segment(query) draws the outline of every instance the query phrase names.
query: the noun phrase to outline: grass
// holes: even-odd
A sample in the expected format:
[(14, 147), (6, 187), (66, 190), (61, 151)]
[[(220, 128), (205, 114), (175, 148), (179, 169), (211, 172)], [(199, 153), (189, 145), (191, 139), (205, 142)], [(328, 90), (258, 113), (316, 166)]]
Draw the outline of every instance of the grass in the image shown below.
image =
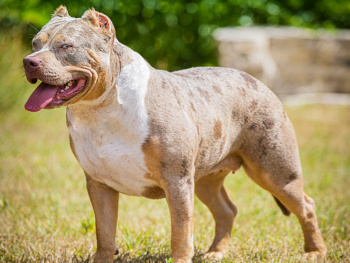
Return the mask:
[[(31, 52), (23, 47), (20, 37), (12, 35), (5, 39), (0, 39), (1, 51), (0, 64), (2, 75), (0, 75), (0, 114), (0, 262), (90, 262), (96, 249), (94, 220), (92, 210), (85, 187), (85, 179), (82, 171), (70, 150), (68, 140), (68, 132), (65, 126), (65, 113), (63, 109), (30, 113), (25, 111), (23, 105), (34, 87), (26, 83), (21, 66), (21, 59)], [(304, 174), (305, 191), (316, 200), (319, 224), (329, 251), (325, 262), (350, 262), (350, 107), (312, 105), (285, 108), (294, 125), (298, 139)], [(270, 195), (256, 185), (240, 170), (236, 175), (229, 175), (225, 183), (230, 196), (239, 210), (234, 226), (229, 252), (224, 262), (299, 262), (303, 253), (303, 240), (301, 230), (295, 216), (284, 217)], [(116, 262), (170, 262), (170, 218), (165, 200), (150, 200), (122, 195), (120, 199), (120, 208), (116, 241), (121, 255), (115, 258)], [(208, 209), (196, 199), (195, 204), (195, 221), (194, 235), (195, 253), (194, 262), (200, 262), (202, 256), (211, 243), (214, 233), (214, 223)]]

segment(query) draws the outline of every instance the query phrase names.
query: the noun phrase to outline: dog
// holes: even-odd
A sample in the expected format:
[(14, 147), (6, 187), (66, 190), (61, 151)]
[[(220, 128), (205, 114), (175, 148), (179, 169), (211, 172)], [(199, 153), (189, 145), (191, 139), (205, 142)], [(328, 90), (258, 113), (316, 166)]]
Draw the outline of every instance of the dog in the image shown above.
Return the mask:
[(66, 116), (71, 149), (86, 175), (88, 193), (94, 210), (96, 225), (97, 249), (94, 262), (112, 262), (114, 254), (118, 253), (115, 243), (119, 193), (153, 199), (166, 198), (171, 216), (171, 246), (174, 263), (190, 263), (194, 253), (193, 234), (194, 194), (211, 210), (216, 224), (214, 241), (205, 256), (208, 261), (222, 260), (228, 247), (234, 219), (238, 210), (228, 196), (223, 185), (225, 176), (236, 171), (242, 166), (249, 177), (262, 188), (270, 192), (285, 215), (295, 214), (299, 220), (305, 239), (305, 259), (323, 257), (327, 250), (318, 227), (314, 200), (304, 193), (301, 167), (296, 137), (291, 123), (280, 101), (266, 86), (246, 73), (234, 69), (207, 67), (168, 72), (154, 69), (137, 53), (116, 40), (114, 26), (107, 16), (94, 10), (87, 10), (81, 18), (71, 18), (66, 8), (62, 6), (56, 10), (51, 19), (32, 40), (33, 53), (23, 59), (26, 77), (32, 85), (38, 80), (42, 81), (27, 101), (25, 109), (33, 112), (67, 106)]

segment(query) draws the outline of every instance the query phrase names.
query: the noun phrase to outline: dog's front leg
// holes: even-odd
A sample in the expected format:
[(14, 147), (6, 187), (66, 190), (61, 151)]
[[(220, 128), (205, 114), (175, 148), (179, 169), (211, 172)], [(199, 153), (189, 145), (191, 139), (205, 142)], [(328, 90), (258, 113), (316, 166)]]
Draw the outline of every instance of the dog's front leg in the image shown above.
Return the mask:
[(87, 188), (92, 205), (94, 210), (95, 216), (96, 226), (97, 248), (96, 257), (95, 255), (94, 263), (100, 263), (113, 262), (113, 256), (117, 251), (115, 245), (116, 227), (118, 214), (118, 210), (119, 192), (114, 190), (109, 187), (94, 180), (86, 173), (85, 173), (87, 181)]
[(190, 263), (194, 253), (193, 244), (193, 226), (194, 204), (194, 185), (193, 178), (184, 177), (168, 181), (163, 184), (163, 189), (165, 190), (166, 198), (169, 207), (171, 219), (171, 242), (172, 256), (174, 259), (174, 263)]

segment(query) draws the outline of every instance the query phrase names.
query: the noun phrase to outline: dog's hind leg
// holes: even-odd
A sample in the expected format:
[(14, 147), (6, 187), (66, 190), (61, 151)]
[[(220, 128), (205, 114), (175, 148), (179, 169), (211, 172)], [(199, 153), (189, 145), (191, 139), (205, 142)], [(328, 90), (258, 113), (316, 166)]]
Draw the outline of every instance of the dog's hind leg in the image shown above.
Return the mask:
[(224, 180), (226, 176), (232, 170), (228, 169), (222, 169), (222, 170), (213, 175), (208, 175), (199, 179), (195, 185), (195, 193), (200, 200), (209, 208), (215, 220), (216, 225), (215, 230), (215, 237), (213, 242), (207, 253), (205, 255), (205, 259), (212, 260), (219, 260), (223, 258), (224, 254), (228, 247), (234, 220), (237, 213), (237, 209), (228, 196), (223, 185)]
[(314, 201), (303, 192), (303, 183), (301, 167), (296, 142), (293, 138), (288, 140), (270, 141), (268, 137), (264, 138), (259, 138), (259, 142), (250, 141), (252, 146), (245, 148), (242, 156), (243, 162), (243, 166), (249, 177), (260, 186), (271, 193), (281, 204), (281, 208), (285, 207), (287, 209), (283, 212), (287, 215), (289, 211), (296, 215), (299, 221), (303, 231), (305, 243), (305, 258), (313, 258), (325, 256), (327, 250), (318, 227)]
[(246, 129), (242, 135), (242, 142), (238, 150), (238, 154), (242, 159), (243, 166), (249, 177), (260, 186), (271, 193), (278, 201), (278, 203), (284, 214), (288, 215), (289, 211), (297, 216), (304, 234), (306, 258), (310, 258), (321, 257), (325, 255), (327, 250), (324, 242), (318, 227), (314, 201), (303, 192), (303, 185), (302, 170), (300, 161), (297, 140), (292, 125), (280, 103), (272, 100), (260, 100), (259, 110), (250, 113), (254, 117), (252, 122), (246, 125)]

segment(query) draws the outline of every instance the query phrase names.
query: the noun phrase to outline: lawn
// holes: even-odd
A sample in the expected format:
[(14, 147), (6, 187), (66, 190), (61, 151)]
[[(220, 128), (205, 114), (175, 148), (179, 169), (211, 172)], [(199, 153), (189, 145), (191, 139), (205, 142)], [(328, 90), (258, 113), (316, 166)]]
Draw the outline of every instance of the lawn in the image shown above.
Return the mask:
[[(22, 44), (17, 36), (0, 41), (3, 51), (0, 58), (1, 73), (0, 78), (0, 170), (0, 262), (90, 262), (96, 249), (94, 219), (92, 210), (85, 187), (85, 178), (81, 169), (70, 150), (67, 130), (65, 126), (65, 109), (45, 110), (33, 114), (24, 110), (24, 103), (35, 86), (27, 84), (21, 68), (21, 61), (24, 55), (30, 53)], [(304, 106), (286, 107), (286, 111), (294, 125), (299, 143), (301, 160), (303, 168), (305, 192), (316, 200), (319, 225), (329, 251), (325, 262), (350, 262), (350, 106), (338, 106), (310, 105)], [(300, 227), (295, 216), (285, 217), (279, 209), (270, 194), (258, 187), (241, 170), (234, 175), (228, 176), (225, 184), (231, 198), (238, 208), (229, 251), (225, 262), (299, 262), (303, 253), (303, 239)], [(152, 200), (121, 195), (116, 243), (121, 254), (115, 258), (116, 262), (170, 262), (170, 220), (169, 213), (165, 200)], [(195, 204), (195, 221), (194, 235), (195, 253), (194, 262), (199, 262), (212, 240), (214, 233), (214, 222), (207, 208), (196, 199)]]

